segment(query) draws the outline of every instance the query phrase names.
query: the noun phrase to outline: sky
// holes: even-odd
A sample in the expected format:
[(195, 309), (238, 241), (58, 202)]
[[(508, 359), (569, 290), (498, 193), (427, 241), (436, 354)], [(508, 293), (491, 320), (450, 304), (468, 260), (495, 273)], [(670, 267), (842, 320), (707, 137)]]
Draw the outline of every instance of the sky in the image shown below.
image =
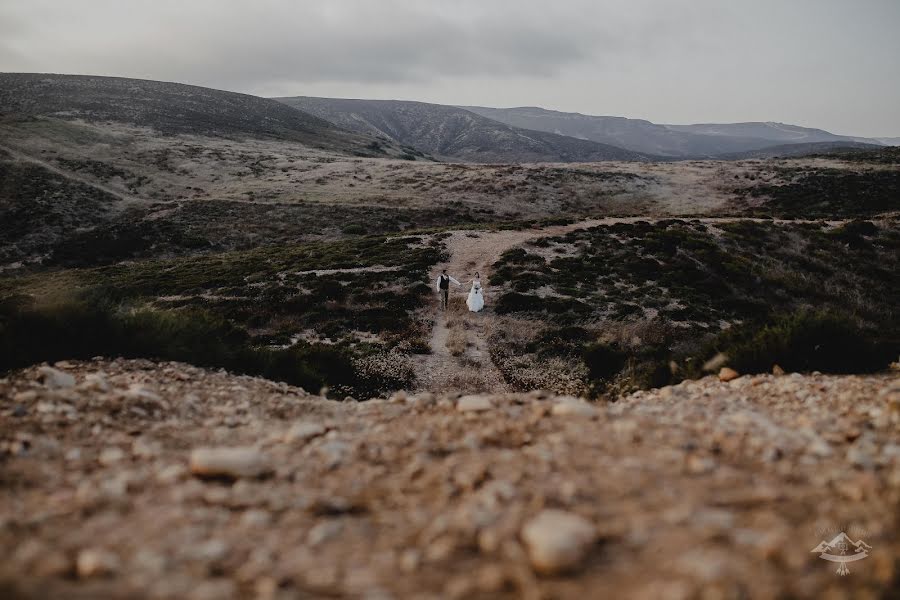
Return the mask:
[(900, 0), (457, 0), (0, 0), (0, 71), (70, 73), (121, 76), (181, 82), (265, 96), (301, 95), (414, 100), (447, 104), (505, 107), (536, 106), (557, 110), (647, 119), (659, 123), (777, 121), (826, 129), (843, 135), (900, 137)]

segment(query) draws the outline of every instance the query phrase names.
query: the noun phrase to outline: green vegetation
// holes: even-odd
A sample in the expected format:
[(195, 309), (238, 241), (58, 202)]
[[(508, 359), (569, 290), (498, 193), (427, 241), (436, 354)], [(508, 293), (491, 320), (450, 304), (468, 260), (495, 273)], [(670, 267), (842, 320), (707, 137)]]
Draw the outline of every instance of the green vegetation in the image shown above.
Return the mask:
[[(578, 231), (506, 253), (495, 267), (493, 282), (503, 282), (505, 292), (497, 302), (497, 311), (509, 319), (548, 323), (543, 333), (518, 341), (496, 334), (497, 356), (529, 355), (546, 361), (548, 352), (587, 369), (586, 387), (625, 389), (654, 386), (700, 374), (701, 365), (717, 351), (724, 351), (740, 372), (768, 371), (777, 363), (788, 369), (845, 372), (881, 369), (900, 351), (900, 322), (890, 299), (900, 297), (897, 275), (900, 256), (900, 231), (894, 226), (857, 220), (837, 228), (814, 224), (780, 224), (745, 221), (708, 225), (699, 221), (668, 220), (655, 223), (619, 224)], [(547, 335), (568, 339), (567, 344), (547, 343)], [(568, 331), (563, 337), (553, 331)]]
[(729, 365), (741, 372), (766, 372), (776, 364), (790, 371), (807, 372), (815, 370), (832, 373), (866, 373), (880, 370), (891, 360), (896, 358), (897, 340), (884, 340), (878, 333), (852, 320), (845, 315), (822, 312), (801, 311), (796, 313), (778, 316), (770, 323), (741, 326), (724, 332), (711, 344), (712, 351), (721, 352), (727, 356)]
[(442, 257), (439, 236), (419, 236), (411, 238), (360, 237), (351, 241), (261, 248), (185, 258), (40, 273), (0, 280), (4, 349), (0, 356), (0, 369), (4, 370), (43, 360), (101, 355), (139, 356), (179, 360), (290, 381), (316, 391), (324, 383), (337, 394), (367, 397), (410, 385), (412, 372), (402, 364), (411, 354), (428, 351), (423, 332), (414, 314), (428, 292), (427, 271)]

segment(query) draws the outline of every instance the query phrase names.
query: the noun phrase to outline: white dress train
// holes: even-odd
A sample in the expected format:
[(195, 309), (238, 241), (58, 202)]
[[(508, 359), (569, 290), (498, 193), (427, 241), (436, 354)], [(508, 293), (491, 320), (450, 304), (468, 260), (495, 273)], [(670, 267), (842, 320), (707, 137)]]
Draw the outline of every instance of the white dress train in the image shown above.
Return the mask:
[(472, 285), (466, 301), (468, 308), (471, 312), (478, 312), (482, 310), (484, 306), (483, 290), (479, 279), (475, 279), (472, 283)]

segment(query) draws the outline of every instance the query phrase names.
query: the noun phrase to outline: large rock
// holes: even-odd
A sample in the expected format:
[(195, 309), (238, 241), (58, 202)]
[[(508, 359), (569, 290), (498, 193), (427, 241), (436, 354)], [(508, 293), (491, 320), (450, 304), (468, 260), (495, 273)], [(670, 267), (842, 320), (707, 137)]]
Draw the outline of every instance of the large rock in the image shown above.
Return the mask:
[(84, 578), (104, 577), (113, 575), (119, 568), (119, 560), (116, 555), (108, 551), (100, 549), (85, 549), (79, 552), (76, 561), (76, 570), (79, 577)]
[(190, 469), (193, 474), (201, 477), (212, 478), (218, 477), (231, 478), (248, 478), (259, 477), (267, 473), (271, 470), (266, 456), (254, 447), (234, 447), (232, 448), (201, 448), (193, 450), (190, 457)]
[(569, 416), (592, 417), (597, 414), (597, 410), (594, 406), (587, 402), (578, 398), (567, 396), (558, 399), (551, 409), (551, 413), (556, 416)]
[(76, 381), (74, 376), (63, 371), (47, 366), (43, 366), (38, 369), (39, 376), (46, 387), (53, 389), (61, 389), (74, 387)]
[(718, 377), (720, 381), (724, 382), (728, 382), (738, 378), (740, 375), (738, 372), (731, 368), (727, 367), (723, 367), (719, 372)]
[(592, 523), (581, 516), (558, 510), (546, 509), (525, 523), (521, 531), (521, 537), (526, 546), (531, 564), (537, 572), (550, 575), (570, 571), (578, 567), (591, 546), (597, 540), (597, 532)]
[(491, 410), (494, 406), (492, 401), (488, 396), (480, 395), (466, 395), (458, 399), (456, 409), (461, 412), (481, 412)]
[(282, 440), (286, 443), (306, 442), (313, 438), (323, 435), (327, 432), (327, 428), (320, 423), (312, 422), (302, 421), (292, 425), (285, 433)]

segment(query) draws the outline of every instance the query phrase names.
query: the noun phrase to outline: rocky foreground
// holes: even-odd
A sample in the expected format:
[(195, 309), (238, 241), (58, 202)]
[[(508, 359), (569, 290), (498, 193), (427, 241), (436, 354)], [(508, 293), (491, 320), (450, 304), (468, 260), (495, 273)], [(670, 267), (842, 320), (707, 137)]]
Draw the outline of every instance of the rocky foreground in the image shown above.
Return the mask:
[[(357, 403), (334, 402), (282, 384), (174, 364), (116, 360), (34, 367), (0, 382), (0, 598), (279, 598), (344, 597), (377, 598), (656, 598), (898, 597), (900, 590), (900, 382), (896, 376), (841, 377), (796, 375), (741, 377), (725, 383), (712, 378), (633, 395), (603, 406), (539, 394), (455, 397), (428, 394)], [(842, 531), (873, 548), (844, 577), (811, 549)]]

